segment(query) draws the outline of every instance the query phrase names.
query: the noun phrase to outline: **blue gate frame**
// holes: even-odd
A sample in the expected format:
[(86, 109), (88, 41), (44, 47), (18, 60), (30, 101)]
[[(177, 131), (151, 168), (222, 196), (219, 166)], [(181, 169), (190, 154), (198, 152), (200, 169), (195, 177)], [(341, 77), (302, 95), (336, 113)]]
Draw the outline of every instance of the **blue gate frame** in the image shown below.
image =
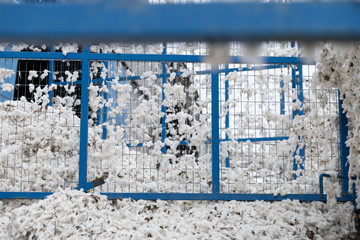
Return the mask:
[[(69, 40), (78, 40), (83, 43), (85, 39), (93, 39), (97, 41), (125, 41), (170, 41), (174, 40), (201, 41), (217, 41), (244, 40), (248, 41), (277, 40), (360, 40), (360, 3), (351, 1), (280, 4), (246, 3), (164, 6), (142, 6), (141, 12), (137, 7), (131, 7), (130, 1), (125, 1), (116, 8), (109, 8), (109, 4), (114, 4), (114, 0), (102, 5), (92, 4), (60, 5), (56, 6), (18, 6), (0, 5), (0, 38), (7, 41), (40, 40), (50, 41)], [(319, 176), (320, 186), (319, 194), (292, 194), (283, 196), (268, 194), (220, 194), (219, 171), (219, 143), (225, 139), (219, 139), (219, 105), (218, 86), (219, 72), (215, 68), (211, 74), (212, 78), (212, 170), (213, 186), (211, 194), (162, 193), (102, 193), (110, 199), (130, 197), (134, 199), (195, 200), (261, 200), (274, 201), (286, 199), (297, 199), (303, 201), (326, 201), (326, 197), (323, 193), (323, 178), (330, 175), (324, 174)], [(205, 62), (204, 56), (135, 54), (104, 54), (90, 53), (89, 48), (84, 46), (82, 53), (70, 53), (65, 56), (55, 52), (0, 52), (0, 58), (33, 59), (50, 59), (50, 69), (53, 60), (82, 60), (83, 79), (89, 79), (89, 60), (153, 61), (163, 62), (163, 70), (165, 70), (165, 62)], [(339, 99), (339, 119), (341, 162), (341, 173), (338, 177), (342, 180), (342, 193), (338, 201), (354, 201), (356, 193), (350, 193), (347, 158), (349, 151), (345, 144), (347, 137), (347, 119), (342, 110), (342, 101)], [(81, 118), (81, 127), (79, 169), (79, 187), (89, 190), (100, 182), (87, 182), (87, 148), (88, 122), (86, 118)], [(298, 73), (293, 70), (294, 87), (301, 87), (301, 69), (302, 59), (297, 57), (265, 57), (262, 62), (270, 64), (285, 64), (298, 66)], [(0, 199), (23, 198), (45, 198), (51, 192), (0, 192)], [(88, 81), (79, 80), (74, 84), (81, 84), (81, 114), (87, 116), (88, 110)], [(240, 57), (230, 57), (229, 63), (244, 63), (244, 59)], [(143, 17), (144, 12), (155, 21), (150, 27)], [(175, 18), (183, 21), (166, 21), (169, 14)], [(225, 16), (215, 19), (219, 12), (226, 12)], [(270, 139), (246, 139), (252, 141), (265, 141)], [(230, 166), (230, 160), (226, 158), (226, 166)], [(162, 77), (164, 82), (167, 74), (163, 73)], [(62, 18), (65, 11), (68, 18)], [(294, 171), (299, 166), (294, 163)], [(9, 22), (15, 16), (20, 16)], [(231, 71), (226, 67), (225, 72)], [(186, 18), (182, 17), (186, 11)], [(305, 156), (303, 151), (300, 155)], [(322, 13), (318, 14), (320, 8)]]
[[(229, 194), (220, 192), (219, 146), (220, 142), (229, 140), (227, 136), (223, 139), (220, 139), (219, 120), (219, 75), (221, 72), (228, 73), (236, 69), (229, 69), (227, 64), (225, 69), (214, 68), (210, 71), (204, 71), (203, 74), (207, 73), (211, 73), (212, 83), (211, 89), (212, 129), (212, 193), (206, 193), (102, 193), (110, 199), (126, 198), (156, 200), (154, 199), (173, 200), (238, 200), (251, 201), (255, 200), (276, 201), (287, 199), (306, 201), (327, 201), (327, 197), (323, 192), (323, 177), (331, 177), (326, 174), (321, 174), (319, 178), (320, 187), (319, 194), (291, 194), (282, 196), (270, 194)], [(162, 62), (163, 69), (163, 73), (158, 75), (164, 83), (169, 74), (166, 73), (166, 62), (205, 62), (205, 56), (195, 55), (166, 55), (166, 47), (163, 54), (108, 54), (90, 53), (89, 46), (83, 46), (83, 51), (80, 53), (69, 53), (65, 56), (59, 52), (0, 52), (0, 58), (31, 59), (35, 59), (50, 60), (50, 70), (54, 60), (82, 60), (82, 77), (86, 81), (78, 80), (73, 84), (81, 84), (81, 116), (87, 116), (88, 116), (88, 103), (89, 97), (88, 93), (89, 81), (89, 62), (92, 60), (100, 60), (107, 61), (111, 60), (124, 61), (155, 61)], [(339, 118), (341, 162), (341, 175), (337, 176), (342, 180), (342, 193), (338, 200), (341, 201), (354, 201), (356, 194), (349, 191), (348, 169), (347, 158), (349, 151), (345, 144), (347, 137), (347, 119), (342, 110), (342, 101), (339, 99)], [(82, 117), (80, 125), (80, 144), (79, 167), (79, 184), (78, 189), (82, 188), (86, 191), (103, 183), (103, 179), (97, 179), (93, 181), (87, 182), (87, 152), (88, 130), (88, 118)], [(292, 66), (293, 88), (299, 89), (298, 93), (298, 97), (302, 102), (302, 65), (305, 60), (300, 57), (263, 57), (262, 62), (266, 64), (274, 64), (273, 68), (284, 66)], [(0, 192), (0, 199), (24, 198), (41, 199), (53, 193), (50, 192)], [(260, 138), (255, 138), (237, 139), (237, 141), (251, 141), (251, 142), (284, 140), (289, 137)], [(241, 57), (230, 57), (229, 63), (246, 63), (245, 59)], [(228, 84), (225, 80), (225, 98), (228, 98)], [(165, 141), (165, 126), (163, 123), (162, 130), (163, 128), (162, 141)], [(229, 116), (227, 115), (225, 119), (225, 127), (229, 126)], [(294, 160), (294, 171), (299, 167), (303, 168), (301, 163), (298, 167)], [(300, 155), (304, 162), (304, 149), (302, 149)], [(226, 158), (226, 167), (230, 166), (230, 159)], [(283, 112), (284, 102), (280, 100), (281, 108), (281, 112)], [(302, 114), (301, 110), (298, 112), (293, 112), (293, 116)], [(161, 111), (165, 112), (164, 106)], [(251, 69), (241, 69), (244, 71)], [(162, 151), (166, 151), (165, 146)], [(50, 79), (49, 84), (52, 83)]]

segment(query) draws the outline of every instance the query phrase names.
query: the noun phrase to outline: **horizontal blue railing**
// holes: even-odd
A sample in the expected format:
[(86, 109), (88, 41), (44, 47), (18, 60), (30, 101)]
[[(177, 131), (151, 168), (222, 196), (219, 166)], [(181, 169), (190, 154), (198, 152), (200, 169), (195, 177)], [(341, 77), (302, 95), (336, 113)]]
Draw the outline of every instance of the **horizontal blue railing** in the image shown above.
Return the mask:
[[(195, 41), (211, 41), (216, 42), (237, 41), (303, 40), (308, 41), (341, 40), (360, 40), (360, 3), (356, 1), (340, 1), (336, 2), (328, 1), (281, 3), (244, 2), (236, 3), (186, 4), (164, 4), (154, 5), (137, 3), (130, 5), (128, 1), (91, 1), (74, 4), (58, 4), (54, 6), (48, 5), (41, 6), (35, 5), (0, 5), (0, 38), (4, 41), (45, 41), (50, 42), (67, 41), (86, 42), (90, 39), (95, 42), (114, 42)], [(171, 16), (171, 22), (167, 16)]]
[[(101, 53), (88, 53), (88, 59), (93, 60), (103, 60), (126, 61), (145, 61), (150, 62), (154, 61), (159, 62), (206, 62), (206, 55), (174, 55), (170, 54), (166, 55), (162, 54), (119, 54), (109, 53), (105, 54)], [(83, 53), (69, 53), (66, 55), (60, 52), (14, 52), (4, 51), (0, 53), (0, 58), (30, 59), (53, 60), (78, 60), (80, 61), (83, 57)], [(308, 59), (300, 57), (259, 57), (259, 63), (264, 64), (305, 64), (313, 64), (314, 62), (308, 60)], [(248, 59), (246, 57), (230, 56), (228, 60), (229, 63), (248, 63)], [(247, 68), (250, 70), (258, 70), (255, 68)]]
[[(309, 201), (318, 201), (327, 202), (327, 195), (325, 194), (321, 196), (318, 194), (292, 194), (284, 195), (262, 194), (250, 194), (246, 193), (240, 194), (216, 193), (175, 193), (177, 192), (169, 193), (114, 193), (102, 192), (101, 194), (106, 196), (110, 199), (114, 199), (129, 198), (136, 200), (140, 199), (147, 200), (155, 200), (159, 199), (166, 200), (204, 200), (227, 201), (235, 200), (244, 201), (255, 201), (259, 200), (268, 201), (280, 201), (288, 199), (290, 200)], [(54, 193), (52, 192), (0, 192), (0, 199), (43, 199)], [(341, 198), (336, 199), (339, 201), (354, 201), (354, 195), (348, 194)]]

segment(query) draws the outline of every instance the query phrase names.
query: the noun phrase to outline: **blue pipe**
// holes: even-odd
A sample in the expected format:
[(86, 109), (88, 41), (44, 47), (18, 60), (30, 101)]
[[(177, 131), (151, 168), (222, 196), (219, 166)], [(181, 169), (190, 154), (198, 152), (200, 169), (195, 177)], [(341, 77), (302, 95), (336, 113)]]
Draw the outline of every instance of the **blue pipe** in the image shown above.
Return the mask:
[[(53, 80), (54, 72), (53, 74), (54, 68), (54, 60), (50, 60), (49, 62), (49, 66), (48, 81), (48, 86), (51, 86), (53, 82)], [(53, 102), (53, 91), (49, 91), (48, 93), (50, 102), (49, 101), (49, 106), (52, 106)], [(54, 52), (54, 47), (52, 46), (50, 46), (50, 52)]]
[(220, 193), (220, 184), (219, 153), (219, 142), (220, 144), (219, 137), (219, 75), (217, 67), (212, 67), (213, 73), (211, 74), (212, 80), (211, 103), (211, 107), (212, 115), (211, 113), (212, 131), (212, 193)]
[[(229, 81), (227, 78), (225, 81), (225, 104), (229, 99)], [(229, 106), (226, 106), (225, 126), (225, 129), (229, 129)], [(230, 156), (230, 151), (227, 152), (228, 155), (225, 160), (225, 167), (229, 168), (230, 166), (230, 161), (229, 154)], [(225, 66), (225, 75), (226, 77), (229, 73), (229, 66), (227, 63)], [(225, 137), (227, 141), (229, 138), (227, 132)]]
[[(162, 62), (162, 85), (162, 100), (161, 111), (164, 115), (162, 118), (162, 129), (161, 140), (163, 144), (165, 143), (166, 133), (166, 108), (163, 104), (163, 103), (165, 99), (164, 85), (166, 84), (168, 75), (170, 76), (170, 74), (167, 74), (166, 63), (164, 62)], [(162, 54), (166, 55), (167, 51), (167, 47), (166, 43), (163, 43), (163, 52)], [(167, 150), (165, 145), (161, 148), (163, 154), (166, 154)]]
[(89, 83), (89, 68), (90, 70), (89, 61), (90, 61), (89, 57), (90, 49), (88, 45), (83, 46), (82, 71), (82, 77), (85, 81), (82, 81), (81, 90), (81, 109), (80, 132), (80, 142), (79, 165), (79, 186), (87, 184), (87, 158), (88, 136), (88, 107), (89, 95), (88, 91)]
[[(88, 53), (88, 59), (93, 60), (106, 60), (123, 61), (127, 61), (164, 62), (205, 62), (207, 56), (201, 55), (193, 55), (153, 54), (124, 54), (102, 53)], [(44, 60), (48, 59), (59, 60), (81, 60), (83, 53), (69, 53), (65, 56), (60, 52), (13, 52), (5, 51), (0, 53), (0, 58), (32, 59), (39, 59)], [(307, 59), (299, 57), (264, 57), (260, 60), (262, 64), (288, 64), (286, 65), (295, 64), (301, 64)], [(248, 63), (244, 57), (234, 56), (230, 56), (228, 63)], [(244, 70), (257, 70), (259, 69), (253, 68), (244, 68)], [(315, 62), (310, 63), (314, 64)]]
[[(349, 155), (349, 149), (346, 145), (346, 141), (348, 136), (348, 129), (347, 124), (348, 126), (348, 120), (342, 106), (343, 102), (344, 101), (340, 99), (340, 91), (338, 91), (339, 111), (339, 123), (340, 143), (340, 150), (341, 170), (341, 175), (347, 176), (349, 173), (349, 165), (347, 159)], [(345, 179), (342, 182), (342, 193), (343, 195), (348, 193), (349, 189), (349, 181)]]

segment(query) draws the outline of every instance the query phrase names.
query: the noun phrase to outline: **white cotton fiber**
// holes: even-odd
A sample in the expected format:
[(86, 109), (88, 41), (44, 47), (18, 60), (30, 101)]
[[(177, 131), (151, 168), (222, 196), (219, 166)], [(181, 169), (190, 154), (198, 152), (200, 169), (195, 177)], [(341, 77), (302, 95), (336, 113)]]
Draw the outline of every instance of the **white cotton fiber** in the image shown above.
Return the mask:
[(105, 196), (67, 189), (59, 191), (43, 200), (9, 210), (0, 217), (0, 236), (5, 236), (10, 239), (139, 239), (232, 239), (313, 239), (314, 235), (318, 239), (354, 239), (355, 233), (353, 207), (351, 203), (337, 204), (331, 207), (319, 202), (307, 203), (286, 200), (281, 202), (240, 202), (236, 201), (224, 202), (180, 201), (150, 201), (125, 199), (114, 201), (107, 200)]

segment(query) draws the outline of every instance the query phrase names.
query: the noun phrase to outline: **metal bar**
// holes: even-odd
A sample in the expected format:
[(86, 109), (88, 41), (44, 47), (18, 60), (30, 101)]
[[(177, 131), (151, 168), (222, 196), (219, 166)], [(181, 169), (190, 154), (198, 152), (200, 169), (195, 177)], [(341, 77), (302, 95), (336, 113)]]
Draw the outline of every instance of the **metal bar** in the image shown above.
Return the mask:
[[(50, 87), (53, 83), (54, 69), (54, 61), (52, 60), (49, 61), (49, 67), (48, 80), (48, 84)], [(49, 106), (52, 106), (53, 91), (49, 91), (48, 93), (50, 102), (49, 101)], [(52, 46), (50, 46), (50, 50), (48, 51), (52, 52), (54, 51), (54, 47)]]
[(52, 192), (0, 192), (0, 199), (44, 199), (48, 196), (54, 193)]
[[(286, 199), (304, 201), (327, 201), (327, 196), (325, 193), (321, 198), (319, 194), (292, 194), (281, 196), (282, 195), (262, 194), (210, 194), (188, 193), (100, 193), (106, 196), (110, 199), (114, 199), (129, 198), (136, 200), (141, 200), (139, 199), (148, 200), (201, 200), (224, 201), (238, 200), (241, 201), (255, 201), (259, 200), (268, 201), (281, 201)], [(54, 193), (52, 192), (0, 192), (0, 199), (43, 199)], [(354, 201), (354, 195), (348, 194), (342, 199), (338, 198), (337, 201)]]
[[(251, 138), (246, 138), (236, 139), (236, 141), (240, 142), (244, 142), (248, 141), (252, 142), (269, 141), (280, 141), (287, 140), (290, 138), (287, 136), (283, 136), (285, 137), (267, 137)], [(220, 141), (226, 141), (225, 139), (221, 139)], [(229, 141), (231, 141), (230, 139)]]
[[(93, 53), (89, 53), (88, 59), (93, 60), (103, 60), (126, 61), (143, 61), (150, 62), (148, 61), (165, 62), (206, 62), (206, 55), (184, 55), (162, 54), (129, 54)], [(64, 55), (60, 52), (0, 52), (0, 58), (34, 59), (38, 59), (73, 60), (82, 60), (82, 53), (69, 53), (66, 55)], [(293, 65), (301, 64), (308, 60), (300, 57), (261, 57), (260, 60), (262, 64), (295, 64)], [(247, 58), (236, 56), (230, 56), (227, 63), (248, 63)], [(241, 71), (261, 70), (259, 65), (259, 67), (249, 68), (242, 68)]]
[[(297, 91), (297, 81), (296, 68), (295, 70), (293, 66), (291, 69), (292, 79), (292, 90), (295, 91), (293, 90)], [(298, 165), (297, 161), (295, 157), (298, 150), (298, 146), (297, 145), (295, 152), (293, 154), (293, 170), (296, 171), (298, 170)], [(294, 119), (297, 114), (297, 110), (292, 110), (292, 117), (293, 121)], [(297, 178), (297, 176), (295, 172), (294, 174), (294, 180), (298, 179)], [(295, 103), (296, 101), (296, 99), (293, 99), (292, 102)], [(294, 45), (293, 41), (291, 44), (292, 48)], [(295, 67), (297, 67), (296, 65)]]
[[(303, 114), (304, 116), (303, 105), (304, 100), (303, 95), (303, 70), (302, 65), (298, 65), (298, 74), (297, 79), (298, 77), (297, 86), (298, 98), (301, 103), (301, 108), (298, 112), (298, 115), (302, 116)], [(303, 146), (300, 150), (300, 154), (301, 162), (299, 166), (301, 170), (304, 170), (305, 158), (305, 146)]]
[[(0, 5), (0, 38), (4, 41), (40, 41), (44, 42), (55, 41), (86, 41), (90, 39), (94, 42), (111, 42), (115, 41), (134, 42), (165, 41), (236, 41), (303, 40), (309, 41), (328, 40), (360, 40), (360, 4), (356, 1), (320, 2), (274, 3), (249, 2), (233, 3), (192, 4), (164, 5), (135, 4), (131, 5), (116, 1), (90, 1), (92, 2), (51, 6), (21, 5)], [(174, 20), (169, 22), (168, 15)]]
[(211, 87), (212, 87), (211, 92), (211, 112), (212, 134), (212, 193), (220, 193), (220, 183), (219, 154), (219, 142), (220, 144), (219, 137), (219, 73), (217, 72), (218, 66), (212, 66), (213, 73), (211, 75), (212, 82)]
[[(341, 198), (338, 198), (338, 200), (343, 201), (351, 201), (355, 200), (356, 196), (356, 194), (354, 186), (353, 187), (353, 193), (351, 194), (348, 193), (350, 192), (342, 193)], [(319, 177), (320, 197), (321, 199), (325, 198), (325, 194), (322, 192), (324, 192), (323, 187), (323, 182), (324, 177), (331, 178), (331, 176), (330, 174), (322, 173)], [(349, 179), (348, 175), (337, 175), (337, 178), (348, 181)], [(354, 180), (358, 177), (354, 176), (350, 178)], [(348, 200), (349, 196), (350, 196), (354, 199), (352, 200)]]
[[(107, 117), (108, 107), (107, 108), (105, 103), (104, 106), (102, 110), (102, 118), (101, 116), (102, 121), (101, 124), (105, 123), (107, 121)], [(104, 126), (102, 127), (103, 131), (102, 134), (102, 138), (104, 141), (107, 137), (107, 131), (106, 126)], [(108, 93), (106, 92), (102, 92), (103, 97), (105, 101), (108, 101)], [(106, 79), (102, 79), (104, 80), (100, 83), (100, 87), (102, 87), (104, 83), (106, 86), (106, 83), (108, 80), (107, 76)], [(109, 62), (104, 62), (105, 68), (109, 68), (108, 63)]]
[[(53, 82), (53, 84), (58, 85), (64, 85), (71, 84), (78, 85), (82, 83), (82, 80), (81, 79), (74, 82), (66, 82), (68, 81), (60, 82)], [(100, 78), (99, 81), (97, 81), (95, 82), (100, 82)]]
[[(340, 149), (341, 171), (341, 175), (346, 176), (348, 176), (349, 172), (349, 164), (347, 159), (349, 155), (349, 147), (346, 146), (346, 143), (348, 135), (348, 120), (344, 111), (343, 106), (342, 108), (343, 101), (340, 96), (340, 91), (338, 91), (339, 111), (339, 119), (340, 145)], [(349, 180), (347, 179), (342, 179), (342, 196), (348, 193), (349, 191)]]
[[(285, 93), (283, 90), (280, 94), (280, 113), (281, 115), (285, 115)], [(284, 82), (282, 79), (280, 82), (280, 88), (283, 88), (284, 86)]]
[[(225, 104), (229, 99), (229, 83), (228, 79), (225, 79)], [(229, 129), (229, 106), (226, 106), (225, 126), (225, 129)], [(228, 155), (225, 160), (225, 167), (229, 168), (230, 166), (230, 161), (229, 154), (230, 156), (230, 151), (228, 151)], [(229, 66), (227, 63), (225, 66), (225, 76), (229, 74)], [(227, 141), (229, 138), (227, 132), (225, 137)]]
[(302, 110), (304, 100), (303, 95), (303, 69), (301, 63), (299, 66), (298, 64), (298, 68), (297, 83), (297, 87), (298, 99), (300, 100), (301, 104), (301, 110), (299, 110), (298, 114), (301, 115), (303, 115), (303, 108)]
[(358, 205), (356, 200), (357, 196), (356, 186), (355, 182), (352, 182), (352, 186), (353, 194), (352, 194), (353, 196), (353, 200), (352, 200), (355, 210), (356, 213), (359, 213)]
[[(162, 129), (161, 138), (162, 143), (165, 143), (166, 133), (166, 108), (163, 104), (163, 103), (165, 99), (164, 84), (166, 84), (167, 79), (167, 75), (171, 76), (169, 75), (171, 74), (165, 74), (167, 73), (166, 64), (165, 62), (162, 62), (162, 99), (161, 112), (164, 114), (161, 120), (162, 125)], [(163, 55), (166, 55), (166, 43), (164, 43), (163, 46)], [(163, 154), (166, 154), (166, 146), (165, 145), (161, 148)]]
[[(244, 138), (236, 139), (235, 141), (241, 142), (245, 142), (249, 141), (252, 142), (271, 141), (280, 141), (287, 140), (290, 138), (287, 136), (283, 136), (285, 137), (268, 137), (250, 138)], [(126, 144), (128, 148), (129, 147), (143, 147), (143, 143), (139, 143), (136, 145)], [(181, 141), (180, 140), (179, 145), (187, 145), (191, 143), (191, 141)], [(232, 139), (219, 139), (219, 143), (220, 142), (232, 141)], [(205, 141), (204, 144), (208, 144), (212, 143), (212, 140), (207, 140), (209, 141)]]
[[(105, 105), (104, 105), (103, 109), (103, 113), (102, 120), (104, 124), (107, 120), (108, 107)], [(103, 130), (102, 137), (104, 140), (107, 139), (107, 130), (106, 126), (103, 126)], [(108, 100), (108, 94), (109, 93), (105, 92), (103, 94), (104, 96), (104, 98), (107, 102)]]
[(88, 106), (89, 96), (88, 92), (89, 82), (89, 71), (90, 67), (89, 58), (89, 54), (90, 50), (88, 45), (83, 45), (82, 62), (82, 79), (83, 79), (81, 87), (81, 111), (80, 134), (80, 142), (79, 165), (79, 186), (87, 184), (87, 161), (88, 129)]
[(322, 199), (324, 198), (323, 187), (323, 178), (325, 177), (329, 178), (332, 176), (329, 174), (321, 173), (323, 174), (320, 174), (319, 178), (320, 194), (320, 198)]
[[(292, 81), (292, 89), (293, 91), (297, 91), (297, 79), (296, 68), (295, 70), (293, 66), (291, 69)], [(292, 119), (294, 119), (297, 114), (297, 110), (293, 110), (292, 113)], [(295, 103), (296, 101), (296, 99), (293, 99), (292, 102)], [(296, 65), (295, 67), (297, 67)]]
[[(237, 200), (240, 201), (256, 201), (260, 200), (265, 201), (280, 201), (288, 199), (292, 200), (307, 201), (320, 201), (327, 202), (327, 197), (326, 193), (321, 199), (319, 194), (292, 194), (281, 196), (282, 195), (262, 194), (227, 194), (223, 193), (213, 194), (184, 193), (183, 193), (100, 193), (106, 195), (109, 199), (130, 198), (136, 200), (140, 199), (147, 200), (159, 200), (157, 199), (166, 200), (202, 200), (225, 201)], [(353, 201), (353, 195), (347, 195), (345, 199), (336, 199), (339, 201)]]
[(2, 51), (4, 52), (0, 52), (0, 58), (7, 58), (28, 59), (38, 59), (42, 60), (46, 59), (65, 60), (81, 60), (82, 56), (82, 53), (68, 53), (67, 55), (63, 55), (61, 52), (12, 52)]

